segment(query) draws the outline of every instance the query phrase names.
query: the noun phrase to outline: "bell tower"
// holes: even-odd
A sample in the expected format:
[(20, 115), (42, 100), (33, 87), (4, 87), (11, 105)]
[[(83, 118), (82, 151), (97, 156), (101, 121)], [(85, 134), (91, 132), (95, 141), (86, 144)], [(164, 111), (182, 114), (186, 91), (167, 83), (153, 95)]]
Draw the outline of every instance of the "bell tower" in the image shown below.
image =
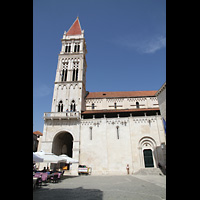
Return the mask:
[(61, 50), (59, 55), (54, 86), (54, 91), (53, 95), (51, 112), (53, 113), (60, 112), (58, 113), (66, 112), (70, 112), (73, 116), (73, 112), (80, 117), (81, 111), (85, 111), (85, 103), (84, 98), (86, 94), (86, 68), (87, 70), (86, 55), (87, 51), (86, 48), (86, 44), (84, 36), (84, 29), (82, 31), (78, 16), (67, 32), (65, 31), (61, 40), (62, 44)]

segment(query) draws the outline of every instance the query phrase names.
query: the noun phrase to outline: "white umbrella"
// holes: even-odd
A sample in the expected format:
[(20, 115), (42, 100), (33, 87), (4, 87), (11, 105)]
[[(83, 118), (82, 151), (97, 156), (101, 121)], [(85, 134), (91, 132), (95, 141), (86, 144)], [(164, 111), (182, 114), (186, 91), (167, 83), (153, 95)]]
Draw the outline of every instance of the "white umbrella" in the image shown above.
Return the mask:
[(36, 152), (34, 153), (40, 156), (45, 154), (46, 153), (42, 150), (38, 152)]
[(43, 158), (41, 158), (41, 157), (37, 155), (33, 152), (33, 162), (43, 162)]
[(68, 156), (64, 154), (57, 156), (59, 157), (64, 160), (65, 160), (65, 162), (69, 164), (70, 163), (79, 163), (79, 161)]
[(43, 157), (43, 162), (52, 163), (57, 163), (62, 160), (63, 162), (64, 160), (63, 159), (56, 155), (52, 153), (46, 153), (43, 151), (39, 152), (35, 152), (36, 154), (37, 155), (41, 157), (42, 159)]

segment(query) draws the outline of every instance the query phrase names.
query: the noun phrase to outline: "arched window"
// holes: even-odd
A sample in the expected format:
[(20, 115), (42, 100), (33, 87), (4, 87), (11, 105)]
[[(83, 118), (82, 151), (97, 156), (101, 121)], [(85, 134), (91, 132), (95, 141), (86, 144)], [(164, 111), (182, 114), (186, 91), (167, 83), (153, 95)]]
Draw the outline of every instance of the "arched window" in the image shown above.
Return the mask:
[(68, 62), (64, 62), (62, 63), (63, 67), (62, 65), (63, 68), (61, 72), (61, 81), (67, 81), (68, 65)]
[(64, 68), (62, 71), (61, 77), (61, 81), (63, 81), (64, 77)]
[(76, 111), (76, 107), (75, 102), (73, 99), (70, 107), (70, 108), (72, 112), (75, 112)]
[(78, 79), (78, 67), (76, 70), (76, 77), (75, 81), (79, 80)]
[(75, 69), (73, 69), (72, 80), (73, 81), (75, 81)]
[(76, 43), (74, 47), (74, 52), (79, 52), (80, 48), (80, 44)]
[(67, 44), (65, 48), (65, 52), (71, 52), (71, 44), (69, 44), (71, 43)]
[(77, 81), (78, 79), (78, 69), (79, 61), (74, 61), (73, 64), (73, 70), (72, 77), (72, 81)]
[(64, 81), (68, 80), (67, 79), (67, 74), (68, 70), (66, 69), (65, 68), (65, 72)]
[(136, 102), (136, 108), (139, 108), (139, 102)]
[(73, 69), (72, 80), (73, 81), (77, 81), (78, 79), (78, 67), (77, 69)]
[(58, 105), (58, 112), (63, 112), (63, 105), (62, 100), (61, 100)]

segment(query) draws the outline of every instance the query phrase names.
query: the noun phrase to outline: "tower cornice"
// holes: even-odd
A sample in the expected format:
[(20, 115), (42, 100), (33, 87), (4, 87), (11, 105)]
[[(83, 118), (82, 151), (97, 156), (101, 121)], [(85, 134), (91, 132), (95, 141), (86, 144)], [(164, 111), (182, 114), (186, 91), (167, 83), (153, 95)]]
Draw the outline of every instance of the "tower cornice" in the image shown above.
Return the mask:
[(76, 40), (74, 41), (79, 40), (83, 40), (85, 43), (85, 38), (83, 37), (75, 37), (77, 38), (74, 37), (72, 38), (62, 38), (61, 41), (64, 42), (71, 41)]
[(83, 81), (64, 81), (66, 82), (60, 81), (55, 81), (54, 84), (58, 84), (62, 85), (71, 84), (83, 83)]

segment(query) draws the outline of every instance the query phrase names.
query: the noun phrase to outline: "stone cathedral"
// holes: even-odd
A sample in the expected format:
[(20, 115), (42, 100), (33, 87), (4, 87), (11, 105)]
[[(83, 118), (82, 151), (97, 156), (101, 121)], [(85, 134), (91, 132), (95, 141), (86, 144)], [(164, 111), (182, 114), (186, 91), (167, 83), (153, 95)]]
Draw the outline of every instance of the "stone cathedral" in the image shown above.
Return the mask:
[(74, 164), (68, 166), (68, 173), (78, 175), (78, 165), (85, 165), (92, 168), (92, 175), (122, 175), (127, 173), (126, 168), (128, 163), (130, 174), (137, 173), (139, 170), (147, 168), (158, 168), (159, 165), (165, 166), (166, 162), (165, 154), (163, 148), (166, 144), (165, 132), (157, 98), (155, 94), (158, 91), (139, 91), (105, 92), (90, 92), (86, 91), (86, 74), (87, 66), (86, 57), (87, 51), (86, 42), (84, 36), (84, 30), (81, 29), (79, 18), (78, 17), (66, 33), (66, 30), (61, 40), (62, 44), (60, 53), (58, 57), (58, 61), (55, 79), (51, 111), (44, 113), (44, 122), (43, 137), (40, 137), (39, 149), (49, 153), (53, 153), (57, 155), (65, 154), (79, 161), (79, 164)]

